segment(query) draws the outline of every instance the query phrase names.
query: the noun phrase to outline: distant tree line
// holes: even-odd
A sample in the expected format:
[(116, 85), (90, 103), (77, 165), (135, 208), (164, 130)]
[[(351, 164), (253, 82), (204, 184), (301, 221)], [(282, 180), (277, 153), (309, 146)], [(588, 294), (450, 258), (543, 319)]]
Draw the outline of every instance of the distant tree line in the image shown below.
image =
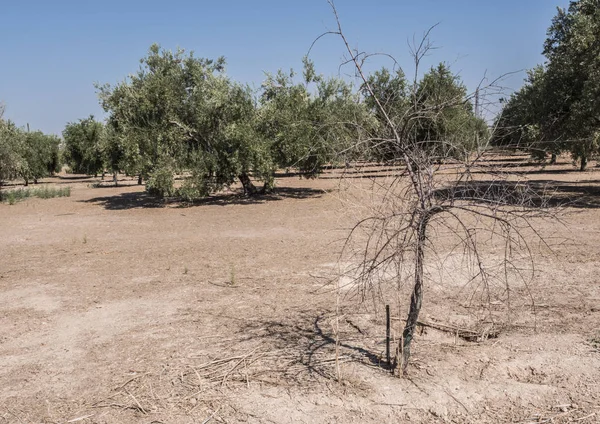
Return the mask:
[(600, 144), (600, 0), (573, 0), (567, 10), (560, 8), (549, 29), (543, 52), (547, 62), (529, 71), (524, 86), (508, 99), (496, 122), (497, 129), (493, 142), (497, 146), (517, 148), (530, 151), (535, 158), (543, 160), (549, 157), (553, 163), (559, 153), (570, 152), (574, 161), (578, 161), (581, 170), (585, 170), (589, 159), (598, 152)]
[(0, 184), (4, 181), (16, 179), (22, 179), (27, 186), (29, 182), (37, 183), (38, 179), (49, 176), (60, 170), (60, 161), (59, 150), (60, 140), (57, 136), (44, 134), (39, 131), (30, 131), (16, 127), (14, 123), (3, 119), (3, 109), (0, 109)]
[[(108, 118), (98, 143), (83, 150), (93, 152), (88, 159), (102, 155), (104, 167), (139, 176), (140, 181), (145, 180), (148, 191), (159, 196), (178, 196), (188, 199), (203, 197), (237, 181), (248, 195), (269, 191), (273, 186), (276, 169), (292, 169), (308, 179), (319, 175), (324, 166), (359, 159), (384, 160), (388, 157), (387, 129), (369, 93), (362, 86), (356, 88), (341, 78), (327, 78), (317, 73), (312, 62), (305, 57), (301, 79), (293, 71), (268, 74), (258, 92), (227, 78), (224, 58), (214, 60), (199, 58), (180, 50), (174, 53), (153, 45), (141, 63), (140, 71), (119, 84), (98, 86), (99, 96)], [(472, 103), (465, 101), (466, 87), (443, 63), (427, 72), (419, 83), (416, 96), (402, 73), (381, 69), (370, 78), (379, 95), (389, 96), (389, 106), (399, 111), (403, 109), (438, 110), (427, 120), (407, 120), (404, 131), (416, 142), (429, 144), (431, 153), (443, 157), (469, 154), (488, 131), (485, 122), (475, 116)], [(64, 134), (65, 144), (85, 144), (94, 137), (77, 136), (70, 142), (70, 134), (85, 134), (68, 126)], [(176, 176), (182, 179), (181, 184), (175, 185)], [(78, 126), (92, 124), (82, 120)]]
[[(175, 195), (189, 200), (205, 196), (239, 181), (248, 196), (272, 189), (276, 169), (292, 169), (308, 179), (317, 176), (325, 166), (357, 159), (383, 161), (396, 157), (395, 144), (383, 111), (398, 121), (393, 123), (402, 138), (426, 147), (426, 153), (442, 160), (466, 156), (481, 147), (481, 140), (489, 140), (488, 124), (476, 114), (464, 83), (444, 64), (433, 67), (418, 81), (409, 81), (401, 70), (380, 69), (367, 77), (371, 90), (354, 86), (340, 78), (327, 78), (317, 73), (312, 62), (305, 57), (301, 77), (291, 71), (268, 74), (260, 89), (254, 90), (229, 78), (225, 72), (225, 59), (199, 58), (180, 49), (173, 53), (152, 44), (137, 73), (116, 84), (97, 85), (100, 102), (108, 116), (104, 123), (91, 117), (65, 125), (62, 144), (57, 137), (24, 130), (0, 117), (0, 181), (21, 178), (27, 183), (52, 174), (64, 163), (75, 173), (96, 174), (123, 172), (146, 182), (147, 191), (162, 197)], [(560, 8), (552, 23), (543, 49), (547, 62), (529, 71), (525, 85), (507, 100), (493, 127), (492, 143), (497, 146), (524, 149), (540, 160), (569, 151), (583, 170), (600, 145), (600, 0), (572, 1), (567, 11)]]

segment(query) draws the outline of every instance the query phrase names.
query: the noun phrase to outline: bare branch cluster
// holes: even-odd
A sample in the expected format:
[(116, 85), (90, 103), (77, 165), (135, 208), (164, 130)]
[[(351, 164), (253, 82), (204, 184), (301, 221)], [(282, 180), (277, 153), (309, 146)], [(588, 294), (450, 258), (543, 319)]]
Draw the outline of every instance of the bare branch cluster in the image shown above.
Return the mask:
[(346, 274), (352, 283), (348, 291), (362, 302), (391, 303), (390, 298), (395, 292), (397, 305), (405, 304), (406, 289), (410, 291), (407, 316), (392, 367), (406, 371), (424, 296), (425, 284), (433, 281), (432, 272), (437, 265), (443, 278), (458, 277), (465, 303), (491, 304), (497, 298), (510, 306), (512, 285), (519, 281), (526, 287), (536, 273), (529, 244), (533, 236), (543, 240), (532, 223), (533, 218), (555, 216), (556, 210), (549, 208), (548, 191), (545, 187), (532, 187), (525, 178), (519, 178), (489, 161), (488, 149), (491, 136), (489, 132), (477, 140), (477, 151), (469, 151), (462, 140), (443, 133), (441, 137), (415, 136), (415, 129), (440, 120), (450, 111), (475, 104), (476, 108), (489, 106), (483, 99), (493, 98), (502, 92), (501, 77), (490, 82), (484, 77), (474, 93), (445, 97), (425, 96), (418, 83), (422, 60), (434, 47), (428, 36), (435, 27), (430, 28), (419, 41), (415, 39), (409, 44), (414, 66), (413, 83), (410, 92), (410, 105), (401, 110), (390, 108), (389, 98), (381, 98), (363, 71), (364, 64), (369, 55), (351, 48), (345, 35), (333, 0), (328, 0), (337, 23), (337, 30), (328, 33), (340, 37), (349, 56), (345, 62), (352, 64), (365, 93), (373, 100), (376, 111), (386, 129), (366, 140), (359, 140), (369, 149), (377, 150), (385, 165), (400, 166), (399, 172), (395, 175), (373, 181), (363, 197), (364, 204), (345, 244), (342, 256), (349, 265)]

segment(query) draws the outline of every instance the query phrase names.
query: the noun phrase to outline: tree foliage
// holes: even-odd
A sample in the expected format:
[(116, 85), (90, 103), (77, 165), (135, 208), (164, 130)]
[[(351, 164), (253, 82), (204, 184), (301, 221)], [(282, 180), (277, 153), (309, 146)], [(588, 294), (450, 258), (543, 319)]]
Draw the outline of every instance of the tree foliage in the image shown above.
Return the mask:
[(38, 179), (50, 176), (56, 172), (60, 171), (60, 163), (59, 152), (60, 140), (57, 136), (51, 135), (47, 135), (39, 131), (27, 132), (23, 134), (22, 147), (22, 165), (20, 171), (20, 177), (24, 179), (26, 186), (31, 179), (36, 183)]
[(23, 179), (26, 185), (31, 181), (37, 182), (37, 180), (51, 175), (60, 170), (60, 162), (59, 151), (60, 139), (53, 135), (47, 135), (39, 131), (29, 132), (17, 127), (14, 123), (3, 119), (0, 112), (0, 182), (19, 178)]
[[(475, 115), (472, 103), (467, 98), (467, 89), (460, 80), (445, 64), (441, 63), (427, 72), (420, 81), (409, 82), (401, 69), (393, 73), (384, 68), (369, 76), (362, 90), (366, 104), (373, 112), (381, 124), (380, 130), (374, 139), (370, 150), (378, 160), (387, 160), (398, 157), (399, 153), (392, 128), (398, 132), (398, 136), (410, 144), (418, 145), (432, 157), (443, 158), (464, 156), (478, 147), (478, 140), (484, 139), (487, 133), (487, 127), (484, 121)], [(380, 108), (375, 100), (379, 100)]]
[(553, 19), (544, 46), (544, 54), (547, 60), (545, 65), (536, 68), (530, 72), (523, 88), (511, 96), (498, 120), (498, 126), (501, 130), (495, 140), (498, 145), (514, 144), (519, 141), (521, 146), (528, 146), (535, 152), (546, 152), (555, 153), (565, 150), (570, 151), (574, 159), (580, 161), (581, 170), (585, 169), (589, 157), (598, 150), (600, 139), (600, 106), (597, 100), (600, 95), (600, 0), (579, 0), (571, 2), (567, 10), (559, 8), (557, 14)]
[(356, 140), (374, 124), (372, 117), (350, 84), (338, 78), (327, 78), (316, 73), (313, 62), (304, 57), (303, 81), (294, 83), (294, 72), (286, 73), (280, 70), (276, 75), (268, 74), (262, 86), (261, 103), (259, 114), (259, 129), (269, 146), (273, 161), (279, 168), (297, 168), (303, 176), (312, 177), (318, 175), (325, 164), (354, 158), (357, 153), (353, 148)]
[(18, 177), (22, 168), (24, 165), (24, 159), (21, 154), (24, 136), (22, 132), (11, 122), (0, 119), (0, 182), (14, 179)]
[(249, 178), (250, 174), (270, 185), (272, 167), (269, 158), (261, 148), (261, 141), (254, 124), (255, 108), (250, 89), (230, 81), (224, 73), (224, 58), (214, 60), (199, 58), (180, 50), (174, 53), (153, 45), (141, 63), (140, 71), (115, 86), (106, 85), (98, 88), (103, 108), (110, 113), (108, 124), (114, 132), (111, 152), (126, 172), (149, 178), (147, 188), (162, 196), (175, 194), (174, 179), (176, 175), (184, 175), (184, 181), (179, 193), (190, 198), (203, 196), (232, 183), (238, 177), (248, 192), (255, 190)]
[(104, 136), (104, 127), (103, 123), (95, 120), (92, 115), (85, 119), (81, 119), (77, 122), (68, 123), (63, 131), (64, 147), (63, 153), (65, 162), (70, 168), (73, 173), (78, 173), (90, 175), (96, 175), (104, 171), (103, 144)]
[[(250, 89), (229, 79), (224, 72), (225, 60), (221, 58), (214, 60), (198, 58), (181, 50), (173, 53), (152, 45), (137, 74), (114, 86), (106, 85), (98, 87), (102, 105), (109, 114), (108, 126), (112, 131), (105, 152), (113, 165), (131, 174), (138, 174), (148, 178), (147, 189), (161, 196), (180, 195), (189, 199), (205, 196), (239, 180), (248, 195), (273, 187), (276, 168), (296, 168), (305, 175), (314, 176), (355, 138), (360, 128), (355, 122), (369, 122), (369, 115), (350, 85), (339, 79), (326, 79), (316, 73), (310, 61), (304, 60), (304, 82), (295, 84), (293, 72), (268, 75), (258, 99)], [(175, 188), (176, 176), (184, 178), (182, 184)], [(263, 184), (262, 190), (254, 187), (257, 180)]]

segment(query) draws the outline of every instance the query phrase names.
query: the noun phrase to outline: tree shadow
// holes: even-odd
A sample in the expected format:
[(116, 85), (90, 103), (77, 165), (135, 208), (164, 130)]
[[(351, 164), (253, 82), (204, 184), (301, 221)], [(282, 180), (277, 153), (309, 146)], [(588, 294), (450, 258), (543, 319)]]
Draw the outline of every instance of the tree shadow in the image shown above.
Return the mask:
[(124, 210), (142, 208), (158, 208), (165, 207), (168, 203), (145, 192), (128, 192), (126, 193), (121, 193), (117, 195), (96, 197), (89, 199), (80, 201), (80, 202), (98, 204), (109, 210)]
[[(288, 380), (304, 380), (306, 376), (316, 379), (331, 379), (335, 378), (336, 341), (333, 333), (323, 329), (332, 327), (327, 322), (328, 318), (325, 314), (304, 313), (289, 322), (281, 321), (249, 321), (240, 330), (242, 336), (239, 342), (252, 341), (259, 341), (273, 349), (285, 352), (285, 364), (279, 372), (283, 372)], [(346, 363), (350, 362), (387, 369), (387, 365), (380, 356), (355, 343), (347, 341), (347, 334), (340, 334), (339, 353), (339, 360)]]
[(452, 201), (467, 201), (473, 203), (501, 206), (510, 206), (530, 208), (556, 208), (560, 207), (579, 208), (600, 208), (600, 180), (596, 180), (579, 183), (571, 183), (552, 180), (518, 181), (520, 182), (500, 180), (481, 180), (465, 182), (457, 185), (436, 190), (434, 194), (439, 200)]
[(258, 204), (273, 201), (283, 200), (287, 198), (296, 199), (318, 198), (325, 194), (327, 191), (309, 188), (278, 187), (268, 194), (260, 194), (252, 196), (245, 196), (239, 192), (227, 193), (221, 193), (197, 200), (187, 202), (178, 198), (162, 199), (151, 195), (146, 192), (132, 192), (122, 193), (112, 196), (95, 197), (81, 202), (98, 204), (109, 210), (122, 210), (142, 208), (159, 208), (173, 205), (177, 207), (186, 208), (198, 206), (207, 206), (216, 205), (220, 206)]
[[(535, 166), (526, 164), (516, 165), (501, 165), (503, 166), (479, 164), (468, 171), (472, 174), (484, 174), (482, 175), (497, 173), (499, 174), (504, 173), (504, 174), (509, 173), (513, 175), (537, 175), (542, 174), (559, 175), (563, 175), (583, 172), (574, 167), (571, 169), (548, 169), (548, 167), (538, 165), (534, 165), (540, 168), (534, 170), (528, 169), (524, 169), (520, 170), (515, 168), (526, 167), (530, 167)], [(508, 168), (514, 168), (507, 172), (506, 169)]]

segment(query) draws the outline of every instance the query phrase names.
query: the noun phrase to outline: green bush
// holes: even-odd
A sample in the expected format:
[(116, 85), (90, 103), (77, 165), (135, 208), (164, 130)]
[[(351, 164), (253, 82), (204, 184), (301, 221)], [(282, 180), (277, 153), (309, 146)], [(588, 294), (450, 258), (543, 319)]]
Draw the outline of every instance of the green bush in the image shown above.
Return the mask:
[(71, 188), (69, 187), (58, 188), (45, 186), (43, 187), (36, 188), (18, 189), (0, 192), (0, 201), (9, 203), (11, 205), (15, 204), (18, 201), (20, 201), (30, 197), (36, 197), (44, 199), (59, 197), (70, 197), (71, 193)]

